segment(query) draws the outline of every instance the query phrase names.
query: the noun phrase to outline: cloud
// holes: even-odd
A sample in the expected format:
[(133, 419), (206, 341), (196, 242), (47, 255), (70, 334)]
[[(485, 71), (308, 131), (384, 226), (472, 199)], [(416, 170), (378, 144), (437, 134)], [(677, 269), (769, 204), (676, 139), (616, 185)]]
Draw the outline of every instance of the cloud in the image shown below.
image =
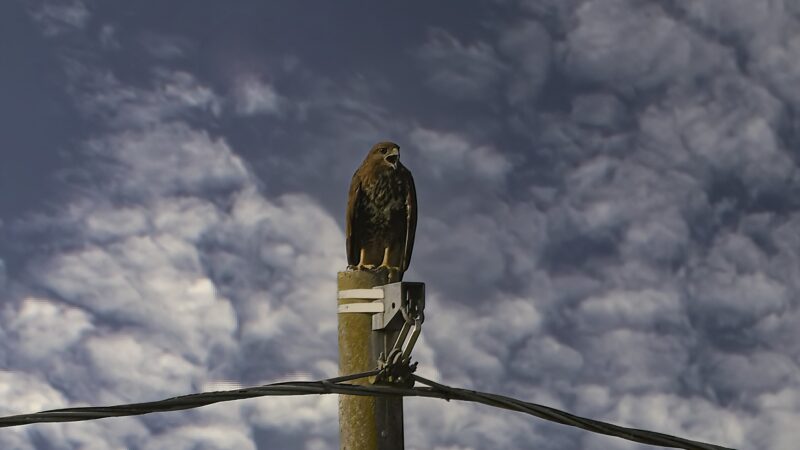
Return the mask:
[[(705, 442), (726, 442), (728, 447), (743, 448), (748, 424), (728, 411), (702, 399), (681, 397), (672, 395), (653, 394), (638, 396), (624, 396), (614, 407), (615, 420), (620, 423), (629, 423), (638, 428), (662, 430), (667, 433)], [(594, 434), (586, 434), (584, 448), (590, 449), (613, 448), (646, 448), (644, 446), (625, 443)]]
[(429, 163), (427, 168), (433, 172), (436, 177), (452, 176), (456, 174), (471, 173), (477, 177), (492, 181), (501, 181), (511, 168), (511, 164), (506, 157), (495, 149), (488, 146), (477, 146), (470, 143), (465, 137), (455, 133), (438, 131), (422, 128), (418, 128), (411, 131), (410, 137), (412, 144), (422, 149), (422, 155)]
[(24, 299), (17, 305), (7, 305), (3, 313), (9, 337), (21, 345), (12, 349), (16, 360), (40, 361), (58, 354), (71, 346), (94, 327), (89, 316), (84, 310), (44, 299), (29, 297)]
[[(415, 412), (407, 415), (405, 437), (406, 447), (410, 449), (460, 449), (505, 448), (510, 441), (549, 449), (543, 439), (536, 437), (533, 427), (527, 417), (515, 415), (506, 411), (493, 411), (478, 405), (462, 402), (443, 402), (430, 399), (409, 399), (404, 402), (406, 410)], [(431, 432), (427, 430), (437, 430), (437, 432)]]
[[(788, 343), (798, 316), (790, 295), (798, 284), (789, 274), (797, 264), (792, 254), (797, 239), (782, 234), (793, 226), (795, 205), (777, 193), (795, 192), (796, 166), (784, 129), (786, 106), (795, 101), (767, 76), (746, 70), (765, 54), (790, 52), (793, 18), (776, 16), (778, 8), (753, 6), (752, 16), (719, 3), (686, 6), (679, 9), (707, 9), (705, 21), (677, 13), (674, 8), (617, 1), (595, 1), (576, 4), (525, 6), (539, 18), (553, 18), (541, 25), (553, 39), (558, 72), (581, 87), (561, 91), (566, 108), (518, 114), (519, 130), (529, 141), (526, 154), (509, 152), (510, 167), (504, 177), (531, 195), (462, 204), (454, 197), (437, 211), (422, 233), (435, 236), (430, 258), (440, 257), (425, 273), (444, 287), (449, 312), (457, 302), (472, 306), (451, 311), (467, 339), (459, 345), (429, 335), (440, 367), (459, 365), (439, 349), (456, 348), (470, 376), (455, 381), (501, 379), (503, 373), (515, 376), (514, 389), (522, 392), (545, 383), (565, 405), (611, 420), (735, 446), (782, 445), (764, 438), (769, 426), (748, 413), (754, 399), (787, 385), (794, 386), (796, 345)], [(489, 351), (482, 350), (496, 338), (490, 330), (463, 325), (482, 321), (481, 304), (498, 304), (511, 295), (536, 301), (538, 320), (527, 337), (505, 336)], [(660, 416), (645, 424), (613, 412), (620, 398), (680, 417), (680, 426)], [(568, 448), (639, 448), (619, 441), (584, 435), (567, 438)], [(766, 23), (778, 32), (759, 33), (760, 56), (750, 53), (753, 45), (729, 36), (751, 36)], [(504, 294), (457, 290), (477, 278)], [(715, 423), (691, 428), (697, 409), (707, 410)], [(506, 53), (516, 74), (499, 76), (509, 84), (522, 70), (520, 57)], [(519, 265), (506, 262), (516, 250), (527, 263), (517, 276), (508, 276)], [(468, 174), (468, 156), (460, 154), (453, 166)], [(768, 367), (757, 382), (745, 367)], [(791, 78), (792, 68), (785, 60), (777, 71)], [(742, 64), (742, 54), (752, 55), (751, 63)], [(542, 169), (528, 168), (528, 160), (542, 165)], [(523, 211), (537, 220), (521, 221)], [(533, 175), (522, 180), (522, 167)], [(489, 133), (498, 142), (508, 137)], [(444, 251), (449, 241), (455, 250)]]
[(509, 71), (512, 78), (507, 89), (507, 96), (513, 105), (533, 98), (537, 95), (550, 74), (552, 55), (552, 38), (539, 22), (527, 20), (511, 26), (503, 25), (499, 31), (499, 52), (505, 56), (507, 63), (514, 68)]
[(428, 73), (428, 84), (437, 91), (458, 100), (485, 100), (495, 93), (501, 80), (502, 73), (506, 70), (505, 65), (500, 61), (494, 48), (486, 42), (477, 42), (470, 44), (465, 44), (445, 30), (435, 29), (430, 32), (429, 41), (418, 50), (417, 55), (421, 62), (424, 70)]
[(186, 425), (157, 434), (142, 447), (143, 450), (165, 450), (169, 449), (188, 450), (200, 447), (211, 450), (220, 450), (232, 448), (247, 450), (253, 450), (257, 448), (253, 442), (251, 434), (246, 427), (231, 425), (202, 424), (204, 425)]
[(749, 74), (759, 82), (769, 87), (774, 95), (794, 105), (800, 101), (800, 96), (790, 87), (800, 76), (800, 66), (797, 56), (800, 51), (800, 40), (797, 35), (798, 19), (796, 3), (772, 1), (753, 4), (739, 0), (732, 2), (716, 0), (707, 2), (675, 3), (675, 9), (697, 28), (732, 44), (740, 54)]
[(542, 23), (550, 27), (559, 34), (565, 34), (570, 31), (569, 27), (572, 23), (574, 10), (581, 4), (581, 0), (520, 0), (516, 2), (524, 12), (533, 15), (542, 21)]
[(102, 48), (108, 50), (117, 50), (121, 49), (121, 45), (118, 39), (118, 32), (117, 28), (110, 24), (106, 24), (101, 27), (98, 38)]
[(50, 386), (39, 377), (32, 377), (28, 374), (22, 372), (6, 371), (0, 372), (0, 388), (3, 392), (5, 398), (10, 400), (3, 405), (3, 414), (16, 414), (25, 412), (28, 408), (33, 407), (37, 410), (52, 409), (65, 406), (66, 400), (62, 394)]
[(167, 61), (189, 57), (195, 50), (195, 46), (193, 42), (187, 38), (181, 36), (167, 35), (149, 32), (144, 32), (139, 39), (143, 48), (155, 58)]
[(577, 28), (568, 34), (563, 51), (563, 70), (571, 77), (583, 82), (600, 83), (624, 92), (632, 89), (648, 89), (671, 83), (687, 81), (694, 77), (709, 73), (714, 67), (720, 64), (720, 55), (710, 45), (696, 38), (691, 31), (660, 12), (657, 4), (642, 4), (626, 0), (598, 0), (582, 4), (575, 12)]
[(250, 77), (245, 77), (235, 83), (234, 92), (235, 109), (237, 114), (244, 116), (249, 116), (262, 114), (269, 115), (279, 115), (283, 113), (284, 106), (283, 105), (284, 100), (270, 84), (256, 78)]
[(572, 121), (580, 125), (595, 127), (607, 130), (613, 130), (618, 129), (626, 119), (627, 112), (624, 106), (617, 97), (604, 93), (590, 94), (576, 97), (571, 104), (571, 115)]
[(65, 1), (57, 3), (47, 2), (36, 2), (38, 5), (32, 7), (32, 16), (40, 26), (44, 35), (50, 37), (56, 37), (74, 31), (81, 31), (85, 29), (92, 15), (83, 1), (75, 0), (73, 1)]
[(681, 326), (685, 317), (685, 313), (679, 297), (674, 293), (668, 293), (652, 290), (645, 290), (640, 292), (610, 292), (598, 297), (590, 297), (580, 303), (574, 312), (576, 321), (581, 330), (590, 334), (595, 333), (626, 328), (647, 331), (658, 325), (666, 325)]
[[(1, 314), (5, 353), (16, 355), (13, 365), (42, 380), (36, 391), (50, 393), (51, 403), (15, 393), (17, 413), (81, 402), (99, 404), (139, 401), (192, 392), (220, 379), (251, 383), (304, 369), (315, 378), (335, 376), (335, 310), (330, 296), (335, 290), (335, 272), (345, 265), (339, 250), (342, 230), (315, 201), (302, 194), (288, 194), (271, 200), (263, 196), (253, 171), (224, 138), (214, 136), (201, 124), (218, 116), (219, 95), (189, 73), (161, 68), (153, 71), (147, 88), (125, 84), (109, 72), (74, 62), (73, 81), (90, 87), (75, 96), (84, 113), (99, 120), (99, 132), (82, 141), (80, 150), (89, 162), (83, 167), (86, 183), (50, 216), (31, 219), (37, 226), (74, 233), (73, 243), (29, 260), (29, 277), (20, 292), (39, 291), (43, 295), (12, 298)], [(128, 433), (115, 428), (88, 439), (73, 437), (73, 441), (104, 448), (135, 437), (137, 448), (193, 448), (199, 441), (211, 448), (256, 448), (252, 427), (261, 426), (252, 409), (234, 405), (223, 413), (215, 426), (201, 426), (178, 414), (169, 431), (156, 431), (150, 417), (131, 419)], [(324, 406), (310, 417), (309, 423), (323, 424), (335, 419), (334, 398), (309, 404), (308, 412)], [(313, 447), (331, 439), (336, 429), (321, 425), (307, 444)], [(47, 433), (36, 439), (53, 444), (65, 440), (65, 434)], [(15, 435), (14, 448), (24, 448), (30, 437)], [(286, 336), (296, 340), (297, 349), (287, 351), (284, 345)], [(69, 427), (65, 433), (78, 433), (92, 428)], [(243, 424), (239, 415), (247, 413), (254, 423)], [(314, 323), (315, 333), (307, 333), (308, 323)]]
[[(65, 442), (69, 442), (76, 447), (96, 449), (106, 448), (110, 446), (123, 447), (141, 439), (147, 434), (146, 429), (134, 419), (121, 418), (112, 423), (101, 424), (95, 423), (81, 423), (55, 424), (34, 429), (30, 426), (26, 427), (8, 428), (0, 436), (0, 445), (6, 448), (33, 450), (52, 445), (61, 445)], [(18, 414), (36, 411), (65, 407), (73, 405), (62, 392), (54, 388), (44, 376), (28, 371), (0, 371), (0, 392), (7, 400), (0, 411), (4, 415)]]
[(185, 71), (160, 68), (153, 69), (152, 77), (145, 81), (151, 86), (143, 88), (124, 83), (113, 73), (106, 69), (87, 66), (80, 60), (69, 61), (68, 67), (75, 82), (83, 85), (85, 89), (77, 92), (76, 102), (83, 113), (106, 126), (124, 131), (131, 131), (148, 125), (164, 123), (177, 118), (184, 119), (208, 113), (215, 116), (219, 114), (222, 102), (219, 96), (209, 87), (199, 82), (195, 76)]
[(5, 262), (1, 257), (0, 259), (0, 291), (5, 291), (8, 276), (7, 275), (7, 271)]
[[(744, 448), (789, 449), (799, 409), (797, 377), (800, 271), (794, 119), (797, 27), (793, 4), (740, 2), (646, 3), (623, 0), (547, 1), (502, 2), (488, 33), (455, 22), (431, 32), (423, 43), (404, 41), (386, 52), (410, 49), (424, 77), (403, 79), (320, 73), (300, 49), (291, 70), (237, 79), (225, 96), (218, 93), (212, 77), (193, 69), (208, 62), (200, 52), (183, 55), (199, 64), (177, 69), (180, 59), (161, 60), (135, 81), (83, 61), (67, 63), (77, 105), (97, 127), (80, 143), (85, 184), (52, 214), (41, 214), (20, 225), (58, 232), (59, 243), (34, 252), (13, 292), (0, 320), (3, 344), (26, 351), (0, 353), (10, 372), (28, 374), (56, 399), (153, 398), (224, 382), (250, 384), (291, 377), (316, 378), (335, 374), (334, 272), (344, 266), (338, 210), (348, 178), (372, 141), (396, 135), (418, 183), (421, 214), (411, 277), (429, 283), (424, 337), (414, 352), (424, 372), (447, 383), (509, 394), (601, 419)], [(195, 446), (200, 428), (208, 446), (325, 448), (335, 441), (335, 399), (326, 397), (253, 401), (124, 422), (133, 431), (96, 433), (107, 447), (128, 438), (140, 448)], [(409, 448), (511, 448), (576, 449), (645, 448), (622, 440), (571, 430), (483, 407), (419, 399), (406, 401)], [(270, 122), (250, 141), (232, 119)], [(30, 447), (27, 434), (8, 434), (3, 447)], [(409, 98), (425, 88), (444, 94)], [(62, 338), (42, 337), (43, 328), (57, 330)], [(64, 433), (86, 433), (93, 428), (63, 428)], [(65, 434), (51, 434), (46, 442), (64, 442)]]
[[(248, 182), (250, 176), (241, 159), (233, 155), (226, 141), (211, 137), (206, 131), (193, 129), (184, 122), (166, 122), (145, 130), (127, 130), (121, 133), (94, 139), (87, 144), (86, 151), (98, 155), (107, 154), (110, 148), (118, 150), (117, 158), (108, 168), (112, 173), (122, 166), (122, 173), (113, 174), (119, 193), (133, 194), (170, 195), (195, 192), (232, 191)], [(207, 161), (207, 165), (194, 163), (199, 159)]]

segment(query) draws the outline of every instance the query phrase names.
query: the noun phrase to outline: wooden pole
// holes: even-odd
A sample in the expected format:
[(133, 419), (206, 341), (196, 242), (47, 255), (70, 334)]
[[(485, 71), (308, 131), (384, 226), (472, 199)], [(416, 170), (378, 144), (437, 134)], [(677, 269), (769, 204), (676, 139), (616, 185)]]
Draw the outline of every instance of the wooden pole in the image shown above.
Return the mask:
[[(375, 397), (375, 410), (376, 424), (378, 431), (378, 450), (404, 450), (403, 397)], [(381, 332), (372, 332), (371, 349), (372, 356), (376, 363), (381, 353), (385, 358), (400, 333), (399, 327), (395, 327)]]
[[(403, 450), (403, 425), (402, 398), (376, 397), (364, 397), (341, 395), (339, 401), (340, 450)], [(345, 375), (373, 370), (377, 367), (377, 356), (383, 351), (385, 336), (381, 333), (373, 333), (371, 313), (348, 313), (338, 315), (339, 373)], [(378, 271), (358, 270), (338, 273), (338, 290), (359, 289), (367, 289), (387, 284), (395, 274), (390, 275), (387, 271)], [(355, 299), (338, 299), (338, 305), (372, 301)], [(353, 382), (359, 384), (370, 384), (370, 380), (363, 379)]]

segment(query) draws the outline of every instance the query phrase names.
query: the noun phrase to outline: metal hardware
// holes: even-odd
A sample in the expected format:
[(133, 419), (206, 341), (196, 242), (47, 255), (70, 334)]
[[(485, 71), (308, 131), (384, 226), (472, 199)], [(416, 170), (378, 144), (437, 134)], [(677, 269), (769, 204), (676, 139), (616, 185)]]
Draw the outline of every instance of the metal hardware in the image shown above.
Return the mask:
[(374, 301), (343, 304), (338, 306), (338, 313), (365, 313), (372, 314), (372, 332), (380, 333), (383, 350), (378, 357), (378, 368), (382, 370), (375, 380), (395, 384), (414, 384), (410, 374), (416, 369), (416, 364), (411, 364), (411, 352), (419, 337), (424, 319), (425, 295), (425, 284), (418, 282), (397, 282), (369, 289), (355, 289), (339, 291), (339, 299), (361, 299)]
[(342, 304), (338, 306), (338, 313), (369, 313), (373, 314), (378, 313), (384, 313), (384, 304), (380, 301), (373, 301), (375, 302), (363, 303), (358, 303)]
[(338, 299), (380, 299), (384, 298), (384, 290), (380, 287), (369, 289), (355, 289), (343, 290), (338, 292)]
[[(408, 321), (407, 317), (420, 318), (420, 323), (424, 320), (425, 286), (423, 282), (397, 282), (369, 289), (357, 289), (343, 290), (338, 293), (339, 299), (376, 299), (369, 303), (355, 303), (339, 305), (338, 313), (372, 313), (372, 330), (383, 330), (391, 326), (402, 316), (404, 322)], [(379, 310), (379, 305), (383, 305), (383, 309)]]

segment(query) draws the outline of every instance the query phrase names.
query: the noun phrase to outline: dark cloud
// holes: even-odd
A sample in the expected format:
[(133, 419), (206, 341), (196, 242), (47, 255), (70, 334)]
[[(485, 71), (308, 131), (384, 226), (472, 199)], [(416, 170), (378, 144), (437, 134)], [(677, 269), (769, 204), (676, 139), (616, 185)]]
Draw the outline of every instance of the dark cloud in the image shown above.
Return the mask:
[(67, 33), (81, 31), (86, 27), (90, 19), (91, 15), (86, 5), (82, 1), (77, 0), (73, 1), (49, 2), (30, 2), (35, 5), (30, 8), (32, 17), (39, 23), (45, 36), (54, 37)]
[[(56, 90), (79, 116), (63, 143), (71, 169), (53, 184), (64, 196), (54, 207), (17, 215), (1, 230), (28, 251), (2, 271), (0, 388), (10, 400), (5, 414), (73, 404), (142, 400), (218, 386), (335, 374), (334, 273), (344, 267), (342, 230), (345, 187), (372, 142), (388, 138), (401, 143), (403, 161), (414, 173), (421, 203), (417, 244), (409, 278), (428, 282), (429, 306), (424, 334), (415, 352), (423, 374), (455, 384), (509, 394), (629, 426), (648, 428), (734, 447), (779, 450), (794, 448), (793, 424), (800, 416), (798, 392), (800, 260), (797, 157), (798, 12), (793, 2), (506, 1), (465, 3), (462, 16), (412, 2), (407, 12), (343, 4), (303, 23), (296, 12), (247, 3), (221, 11), (202, 1), (176, 20), (173, 8), (136, 5), (118, 11), (86, 2), (30, 3), (28, 19), (37, 24), (41, 47), (30, 47), (63, 71), (66, 85)], [(36, 433), (21, 429), (0, 436), (4, 448), (34, 448), (74, 441), (75, 446), (150, 448), (259, 448), (264, 445), (316, 449), (336, 447), (336, 399), (328, 397), (242, 402), (162, 417), (57, 426)], [(458, 449), (489, 448), (600, 449), (645, 447), (468, 405), (408, 400), (406, 424), (409, 448)]]
[(506, 69), (491, 46), (482, 42), (464, 44), (444, 30), (432, 30), (429, 42), (423, 45), (418, 54), (423, 67), (430, 71), (428, 82), (436, 91), (446, 94), (457, 100), (486, 100), (496, 96), (499, 85)]

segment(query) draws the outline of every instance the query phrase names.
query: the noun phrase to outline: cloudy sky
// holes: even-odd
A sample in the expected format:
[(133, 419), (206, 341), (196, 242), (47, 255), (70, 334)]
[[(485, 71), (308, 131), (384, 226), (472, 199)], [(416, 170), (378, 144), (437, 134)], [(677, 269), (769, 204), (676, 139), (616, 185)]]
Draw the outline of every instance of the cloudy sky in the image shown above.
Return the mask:
[[(515, 396), (594, 418), (744, 449), (795, 450), (800, 437), (800, 48), (800, 3), (794, 0), (515, 0), (409, 1), (366, 5), (362, 2), (11, 0), (0, 4), (0, 415), (67, 406), (128, 403), (234, 385), (335, 376), (337, 372), (335, 274), (346, 266), (343, 235), (345, 196), (351, 175), (373, 142), (390, 138), (402, 146), (402, 160), (415, 176), (421, 208), (416, 247), (408, 279), (428, 283), (426, 327), (414, 353), (422, 374), (449, 384)], [(257, 398), (184, 412), (69, 424), (45, 424), (0, 430), (2, 449), (337, 449), (337, 398)], [(405, 404), (407, 449), (643, 450), (650, 448), (478, 405), (410, 398)]]

